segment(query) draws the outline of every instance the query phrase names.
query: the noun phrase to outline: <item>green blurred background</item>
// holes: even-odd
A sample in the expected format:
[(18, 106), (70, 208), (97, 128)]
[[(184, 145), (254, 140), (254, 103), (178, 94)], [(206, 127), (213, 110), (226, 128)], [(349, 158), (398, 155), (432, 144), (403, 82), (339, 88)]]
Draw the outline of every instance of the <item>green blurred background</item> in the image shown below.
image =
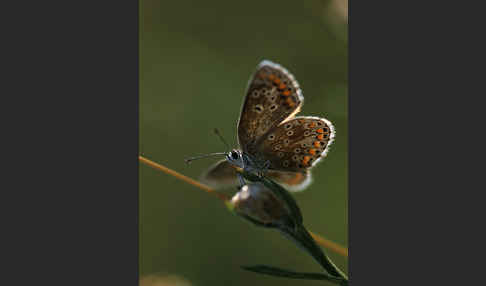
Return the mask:
[[(279, 63), (292, 72), (302, 87), (305, 101), (301, 114), (328, 118), (336, 127), (336, 139), (326, 159), (313, 169), (314, 182), (308, 189), (294, 196), (302, 209), (305, 225), (311, 230), (344, 246), (348, 245), (348, 110), (347, 105), (348, 85), (347, 0), (319, 1), (156, 1), (140, 0), (140, 154), (195, 179), (218, 159), (205, 159), (186, 165), (183, 159), (189, 156), (226, 150), (212, 131), (216, 126), (231, 144), (236, 147), (236, 125), (248, 79), (260, 61), (266, 59)], [(317, 272), (321, 269), (310, 257), (276, 232), (254, 227), (229, 213), (221, 202), (199, 189), (140, 163), (139, 173), (140, 219), (140, 275), (145, 285), (326, 285), (321, 282), (284, 279), (255, 274), (241, 270), (240, 265), (265, 264), (305, 272)], [(346, 272), (348, 263), (346, 258), (327, 250), (330, 257)], [(158, 284), (151, 278), (155, 275), (176, 275), (177, 279), (168, 278)]]

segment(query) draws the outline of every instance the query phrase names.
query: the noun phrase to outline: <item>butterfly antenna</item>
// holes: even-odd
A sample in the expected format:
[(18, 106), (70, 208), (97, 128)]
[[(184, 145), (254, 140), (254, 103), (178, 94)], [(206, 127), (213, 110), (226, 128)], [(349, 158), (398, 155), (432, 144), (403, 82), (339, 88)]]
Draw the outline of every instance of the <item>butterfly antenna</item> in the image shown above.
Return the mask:
[(215, 127), (214, 132), (219, 138), (220, 138), (223, 143), (227, 148), (228, 152), (231, 149), (229, 145), (220, 133), (218, 129), (216, 128)]
[(198, 156), (192, 157), (185, 159), (185, 161), (188, 165), (191, 161), (195, 160), (210, 157), (220, 155), (225, 155), (228, 153), (222, 152), (217, 152), (219, 153), (214, 153), (206, 154)]

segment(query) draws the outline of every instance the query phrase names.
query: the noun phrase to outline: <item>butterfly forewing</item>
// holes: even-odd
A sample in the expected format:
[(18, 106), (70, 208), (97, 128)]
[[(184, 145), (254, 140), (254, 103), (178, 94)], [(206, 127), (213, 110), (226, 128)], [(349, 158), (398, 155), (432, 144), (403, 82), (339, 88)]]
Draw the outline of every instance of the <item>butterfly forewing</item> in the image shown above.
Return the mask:
[(257, 70), (251, 78), (248, 85), (238, 125), (238, 137), (239, 143), (244, 152), (255, 155), (258, 140), (270, 130), (286, 119), (296, 114), (299, 110), (303, 103), (303, 97), (299, 85), (292, 75), (285, 69), (281, 66), (268, 61), (263, 61), (258, 65)]

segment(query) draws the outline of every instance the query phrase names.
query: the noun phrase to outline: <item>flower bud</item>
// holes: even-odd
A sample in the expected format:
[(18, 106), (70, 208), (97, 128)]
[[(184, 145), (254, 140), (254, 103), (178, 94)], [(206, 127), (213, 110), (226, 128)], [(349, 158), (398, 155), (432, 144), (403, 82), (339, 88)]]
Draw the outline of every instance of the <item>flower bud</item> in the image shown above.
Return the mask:
[(290, 211), (283, 201), (279, 198), (269, 189), (260, 183), (253, 183), (248, 185), (243, 186), (239, 192), (234, 195), (230, 202), (231, 207), (235, 213), (247, 219), (256, 224), (267, 226), (278, 226), (288, 224)]

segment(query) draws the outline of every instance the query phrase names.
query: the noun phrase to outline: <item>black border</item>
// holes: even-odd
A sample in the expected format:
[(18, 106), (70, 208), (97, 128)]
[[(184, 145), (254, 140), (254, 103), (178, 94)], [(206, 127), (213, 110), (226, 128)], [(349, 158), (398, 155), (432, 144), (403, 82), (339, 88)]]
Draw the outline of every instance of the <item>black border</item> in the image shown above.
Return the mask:
[(0, 284), (5, 285), (138, 285), (138, 48), (138, 1), (55, 2), (44, 1), (30, 3), (10, 2), (2, 6), (2, 19), (5, 23), (2, 41), (4, 60), (2, 65), (6, 73), (2, 86), (4, 129), (4, 162), (7, 172), (2, 181), (2, 208), (4, 221), (2, 233), (3, 247), (2, 255), (4, 270)]
[(484, 104), (478, 101), (483, 93), (482, 66), (484, 46), (475, 41), (483, 35), (482, 26), (477, 21), (483, 18), (479, 7), (442, 3), (434, 4), (426, 2), (350, 1), (349, 18), (350, 67), (349, 108), (350, 119), (349, 228), (349, 274), (352, 285), (470, 285), (471, 280), (482, 280), (479, 269), (484, 262), (474, 262), (474, 257), (480, 257), (483, 241), (477, 239), (476, 230), (484, 225), (480, 211), (484, 200), (475, 197), (478, 191), (484, 189), (483, 176), (484, 168), (475, 164), (484, 148), (477, 140), (477, 132), (482, 130)]

